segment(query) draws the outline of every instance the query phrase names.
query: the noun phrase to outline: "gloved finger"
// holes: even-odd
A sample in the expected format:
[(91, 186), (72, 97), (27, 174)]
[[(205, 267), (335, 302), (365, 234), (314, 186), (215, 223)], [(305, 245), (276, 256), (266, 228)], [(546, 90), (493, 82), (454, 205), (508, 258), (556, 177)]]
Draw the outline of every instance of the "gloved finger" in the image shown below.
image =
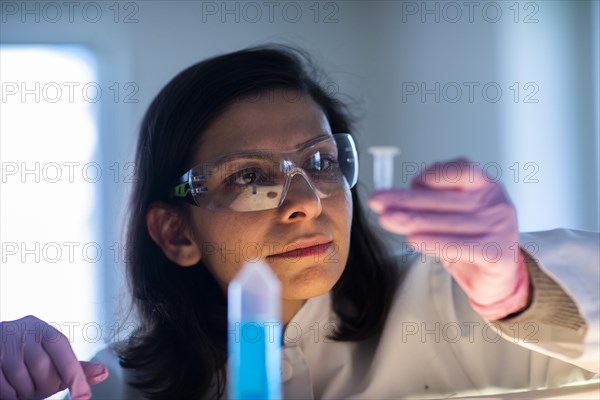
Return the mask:
[[(100, 383), (108, 378), (109, 374), (108, 370), (103, 364), (96, 362), (90, 362), (80, 361), (83, 370), (86, 375), (87, 381), (89, 385), (95, 385)], [(57, 391), (61, 391), (67, 388), (67, 387), (62, 381)]]
[(484, 191), (467, 192), (463, 191), (447, 190), (435, 190), (419, 188), (411, 189), (395, 189), (382, 191), (375, 193), (369, 197), (368, 202), (371, 209), (376, 213), (380, 213), (390, 208), (396, 208), (422, 210), (439, 211), (473, 212), (480, 208), (486, 197)]
[(479, 260), (482, 248), (475, 242), (463, 242), (451, 239), (445, 240), (441, 238), (423, 235), (418, 235), (410, 238), (411, 242), (430, 258), (442, 264), (447, 271), (451, 274), (470, 299), (475, 299), (482, 304), (490, 304), (506, 298), (506, 287), (511, 287), (514, 283), (513, 273), (507, 273), (507, 263), (493, 263), (489, 266)]
[(11, 385), (16, 392), (19, 399), (31, 397), (35, 391), (35, 386), (27, 368), (22, 363), (18, 364), (10, 362), (8, 363), (3, 363), (3, 368), (8, 384)]
[(482, 270), (483, 275), (494, 279), (504, 273), (502, 269), (505, 264), (515, 264), (518, 260), (520, 249), (518, 242), (518, 235), (511, 240), (505, 239), (501, 242), (493, 235), (469, 236), (419, 233), (413, 234), (408, 237), (409, 242), (417, 244), (420, 251), (426, 254), (434, 254), (438, 256), (441, 261), (447, 264), (464, 263), (472, 264)]
[(56, 369), (49, 356), (41, 346), (37, 345), (28, 345), (28, 347), (24, 354), (24, 362), (30, 375), (35, 388), (35, 393), (38, 398), (45, 398), (60, 391), (61, 379)]
[(109, 374), (108, 370), (102, 363), (96, 362), (91, 362), (79, 361), (85, 374), (87, 379), (87, 381), (90, 385), (94, 385), (99, 383), (103, 381), (107, 378)]
[(18, 397), (17, 393), (14, 388), (10, 385), (4, 374), (2, 370), (4, 368), (0, 368), (0, 399), (5, 400), (14, 400), (18, 399)]
[(66, 337), (52, 326), (48, 325), (47, 330), (43, 336), (42, 343), (43, 347), (50, 357), (62, 381), (69, 389), (72, 400), (87, 399), (91, 398), (91, 389), (87, 381), (86, 376), (80, 363), (77, 359)]
[(490, 184), (491, 180), (482, 170), (476, 167), (477, 164), (470, 161), (465, 158), (459, 158), (444, 162), (437, 162), (432, 164), (424, 170), (411, 182), (411, 186), (415, 188), (431, 188), (446, 189), (469, 190), (478, 189)]
[[(2, 331), (3, 342), (0, 347), (0, 354), (1, 366), (8, 384), (14, 389), (19, 398), (27, 398), (31, 397), (35, 390), (34, 384), (27, 368), (23, 361), (23, 353), (25, 346), (22, 329), (26, 329), (24, 321), (20, 320), (3, 322), (1, 327)], [(25, 339), (31, 336), (35, 337), (37, 333), (35, 329), (24, 330)]]
[(398, 234), (407, 235), (418, 233), (442, 233), (447, 235), (451, 234), (469, 236), (489, 235), (490, 233), (516, 230), (516, 217), (511, 204), (498, 204), (471, 214), (450, 213), (442, 212), (417, 212), (398, 209), (393, 209), (386, 211), (379, 216), (379, 223), (385, 229)]

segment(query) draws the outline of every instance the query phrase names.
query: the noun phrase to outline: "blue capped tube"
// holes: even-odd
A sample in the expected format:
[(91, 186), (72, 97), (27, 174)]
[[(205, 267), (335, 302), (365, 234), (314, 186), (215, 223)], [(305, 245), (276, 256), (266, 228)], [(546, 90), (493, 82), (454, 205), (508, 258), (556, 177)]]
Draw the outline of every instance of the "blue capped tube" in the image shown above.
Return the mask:
[(228, 339), (229, 397), (233, 399), (278, 399), (282, 398), (281, 379), (281, 339), (282, 335), (281, 312), (281, 289), (279, 281), (268, 265), (262, 262), (246, 264), (230, 283), (228, 289)]

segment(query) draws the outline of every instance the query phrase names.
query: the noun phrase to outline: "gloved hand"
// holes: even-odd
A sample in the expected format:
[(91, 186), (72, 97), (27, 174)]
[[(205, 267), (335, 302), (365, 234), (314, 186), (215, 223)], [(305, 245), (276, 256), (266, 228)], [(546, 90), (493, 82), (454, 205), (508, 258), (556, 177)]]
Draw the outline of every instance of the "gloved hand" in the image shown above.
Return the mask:
[(90, 385), (100, 383), (108, 377), (108, 371), (103, 364), (94, 362), (78, 362), (66, 336), (50, 325), (33, 316), (28, 316), (14, 321), (0, 322), (0, 400), (19, 399), (43, 399), (69, 387), (72, 399), (91, 399)]
[(379, 222), (386, 230), (407, 236), (409, 243), (422, 253), (435, 255), (452, 275), (469, 297), (472, 306), (484, 319), (497, 320), (523, 309), (527, 305), (529, 290), (529, 277), (526, 265), (518, 244), (519, 237), (515, 210), (500, 183), (494, 182), (481, 170), (463, 158), (449, 162), (433, 164), (412, 181), (410, 189), (403, 190), (399, 189), (380, 191), (369, 197), (369, 207), (379, 215)]

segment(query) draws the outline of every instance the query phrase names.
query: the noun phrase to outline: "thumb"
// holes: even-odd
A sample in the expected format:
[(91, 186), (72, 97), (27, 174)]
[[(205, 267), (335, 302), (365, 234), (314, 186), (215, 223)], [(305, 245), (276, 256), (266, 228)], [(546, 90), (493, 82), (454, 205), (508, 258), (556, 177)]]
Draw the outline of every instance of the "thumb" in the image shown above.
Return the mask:
[(80, 361), (81, 366), (86, 376), (87, 381), (90, 385), (94, 385), (99, 383), (103, 381), (107, 378), (109, 374), (108, 370), (104, 364), (97, 362), (90, 362)]

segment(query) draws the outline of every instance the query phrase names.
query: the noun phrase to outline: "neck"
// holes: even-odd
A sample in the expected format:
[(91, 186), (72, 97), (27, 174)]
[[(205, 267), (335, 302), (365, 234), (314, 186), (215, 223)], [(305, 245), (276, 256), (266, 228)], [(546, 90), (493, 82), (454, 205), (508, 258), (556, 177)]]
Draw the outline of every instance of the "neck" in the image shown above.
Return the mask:
[(285, 327), (301, 308), (307, 300), (301, 299), (298, 300), (283, 300), (282, 305), (282, 321)]

